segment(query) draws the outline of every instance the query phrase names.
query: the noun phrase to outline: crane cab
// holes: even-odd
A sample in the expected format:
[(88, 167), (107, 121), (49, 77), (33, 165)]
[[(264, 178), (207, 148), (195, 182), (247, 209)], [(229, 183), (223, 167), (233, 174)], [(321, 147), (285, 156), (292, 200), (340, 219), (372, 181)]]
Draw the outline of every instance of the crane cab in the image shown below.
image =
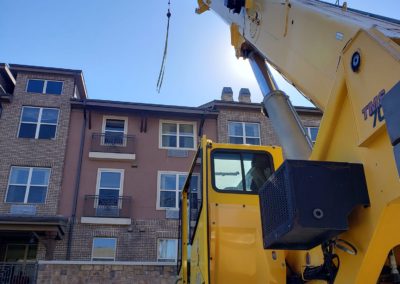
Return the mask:
[[(286, 269), (284, 251), (267, 250), (263, 248), (262, 230), (258, 190), (283, 161), (282, 148), (273, 146), (258, 146), (223, 144), (214, 143), (203, 136), (182, 192), (180, 216), (180, 236), (178, 258), (179, 279), (181, 283), (285, 283)], [(196, 188), (192, 180), (194, 176), (200, 177), (200, 188)]]

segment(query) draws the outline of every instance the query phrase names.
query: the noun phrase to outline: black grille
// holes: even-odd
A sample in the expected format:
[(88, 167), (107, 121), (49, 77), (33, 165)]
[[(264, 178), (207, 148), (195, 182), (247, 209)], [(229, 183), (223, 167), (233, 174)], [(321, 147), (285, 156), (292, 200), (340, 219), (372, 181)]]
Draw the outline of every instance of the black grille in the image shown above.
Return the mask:
[(369, 205), (369, 200), (364, 173), (362, 165), (345, 163), (308, 161), (286, 160), (282, 165), (268, 180), (259, 191), (263, 232), (264, 248), (271, 249), (310, 249), (348, 229), (347, 217), (356, 205)]

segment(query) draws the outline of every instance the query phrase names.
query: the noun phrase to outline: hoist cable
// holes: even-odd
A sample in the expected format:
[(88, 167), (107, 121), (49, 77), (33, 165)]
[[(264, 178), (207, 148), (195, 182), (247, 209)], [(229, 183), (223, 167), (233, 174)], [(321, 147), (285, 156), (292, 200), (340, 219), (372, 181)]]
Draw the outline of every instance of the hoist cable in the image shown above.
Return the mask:
[(167, 15), (167, 27), (166, 34), (165, 43), (162, 61), (160, 71), (157, 82), (157, 91), (159, 94), (162, 86), (162, 85), (165, 72), (165, 68), (167, 55), (168, 43), (169, 33), (170, 19), (171, 15), (170, 8), (170, 1), (168, 1), (168, 11), (166, 15)]

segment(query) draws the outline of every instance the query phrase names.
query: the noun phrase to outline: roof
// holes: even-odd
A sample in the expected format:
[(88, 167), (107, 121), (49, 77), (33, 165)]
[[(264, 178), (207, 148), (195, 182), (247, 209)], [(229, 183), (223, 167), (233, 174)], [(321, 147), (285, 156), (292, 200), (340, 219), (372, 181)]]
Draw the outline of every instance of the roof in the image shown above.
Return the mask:
[(218, 115), (218, 111), (214, 110), (204, 109), (197, 107), (192, 107), (172, 105), (152, 104), (144, 103), (128, 102), (105, 100), (92, 99), (80, 100), (73, 99), (71, 102), (71, 108), (84, 108), (88, 109), (108, 111), (123, 112), (131, 112), (133, 111), (141, 113), (156, 114), (158, 115), (163, 114), (182, 116), (190, 116), (215, 117)]
[[(229, 108), (248, 109), (252, 109), (259, 110), (263, 107), (261, 103), (247, 103), (232, 101), (216, 100), (214, 100), (200, 106), (198, 107), (202, 109), (216, 110), (219, 108)], [(322, 115), (322, 111), (315, 107), (298, 106), (294, 106), (295, 110), (299, 113), (306, 114), (313, 114)]]
[(76, 82), (77, 87), (79, 92), (82, 99), (87, 97), (87, 92), (84, 78), (82, 70), (69, 69), (49, 67), (37, 66), (26, 65), (14, 64), (9, 64), (9, 69), (15, 78), (19, 72), (31, 72), (40, 73), (57, 74), (62, 75), (73, 76)]

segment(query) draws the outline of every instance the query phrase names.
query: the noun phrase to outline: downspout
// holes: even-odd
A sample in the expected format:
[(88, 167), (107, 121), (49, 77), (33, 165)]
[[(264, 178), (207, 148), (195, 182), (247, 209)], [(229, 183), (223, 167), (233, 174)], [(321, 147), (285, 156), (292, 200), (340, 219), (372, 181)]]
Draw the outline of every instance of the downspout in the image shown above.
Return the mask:
[(86, 114), (86, 100), (84, 100), (83, 103), (83, 121), (81, 130), (80, 149), (77, 169), (76, 172), (76, 179), (74, 193), (72, 212), (71, 219), (71, 223), (69, 229), (67, 244), (66, 260), (70, 260), (71, 256), (72, 236), (73, 236), (74, 228), (76, 221), (76, 217), (77, 205), (79, 193), (79, 188), (81, 176), (81, 172), (83, 156), (84, 146), (85, 142), (86, 122), (87, 119)]

